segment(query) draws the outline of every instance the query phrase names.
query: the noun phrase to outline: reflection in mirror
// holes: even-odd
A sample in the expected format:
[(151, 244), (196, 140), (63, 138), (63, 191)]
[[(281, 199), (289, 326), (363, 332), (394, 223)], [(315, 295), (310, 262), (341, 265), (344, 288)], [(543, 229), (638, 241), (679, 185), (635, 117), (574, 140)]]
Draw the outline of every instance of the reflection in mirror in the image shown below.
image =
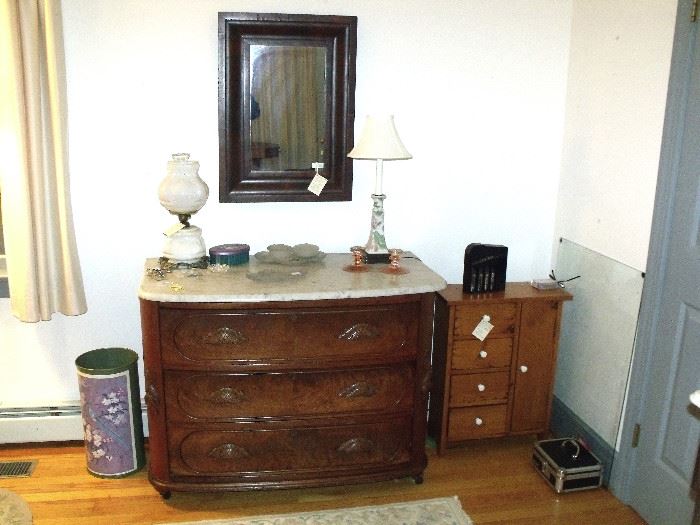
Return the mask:
[[(346, 155), (353, 145), (355, 69), (357, 18), (345, 16), (248, 13), (219, 13), (219, 139), (220, 163), (219, 202), (339, 201), (352, 199), (352, 162)], [(328, 181), (319, 196), (307, 189), (315, 174), (314, 166), (318, 166), (321, 174)]]
[(275, 171), (308, 170), (314, 162), (323, 162), (326, 131), (326, 47), (271, 45), (250, 45), (250, 136), (252, 169), (256, 171)]

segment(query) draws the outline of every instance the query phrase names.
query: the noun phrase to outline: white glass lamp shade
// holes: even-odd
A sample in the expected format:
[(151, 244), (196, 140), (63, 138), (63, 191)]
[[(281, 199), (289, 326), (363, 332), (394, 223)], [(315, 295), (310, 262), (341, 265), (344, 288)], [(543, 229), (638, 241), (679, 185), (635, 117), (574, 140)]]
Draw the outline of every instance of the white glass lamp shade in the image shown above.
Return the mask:
[(359, 139), (352, 150), (348, 153), (348, 157), (355, 159), (365, 159), (400, 160), (413, 158), (407, 150), (399, 137), (394, 124), (393, 114), (384, 116), (367, 116), (362, 133)]
[(167, 175), (159, 185), (158, 194), (161, 205), (173, 214), (193, 214), (200, 210), (206, 202), (209, 192), (208, 185), (198, 176), (199, 162), (189, 160), (189, 154), (173, 154), (167, 166)]

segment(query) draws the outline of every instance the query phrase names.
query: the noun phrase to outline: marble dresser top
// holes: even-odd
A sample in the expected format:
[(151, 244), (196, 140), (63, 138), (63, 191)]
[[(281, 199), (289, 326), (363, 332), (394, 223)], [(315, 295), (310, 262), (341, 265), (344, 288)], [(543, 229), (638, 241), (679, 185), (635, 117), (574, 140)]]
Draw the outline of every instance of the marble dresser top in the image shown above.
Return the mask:
[[(402, 275), (389, 275), (379, 271), (387, 265), (379, 264), (370, 265), (369, 272), (346, 272), (341, 268), (352, 263), (352, 256), (348, 254), (329, 254), (320, 262), (297, 266), (262, 263), (251, 255), (249, 264), (233, 266), (226, 272), (214, 272), (210, 270), (176, 270), (167, 274), (163, 280), (157, 280), (144, 273), (138, 294), (141, 299), (164, 302), (254, 302), (360, 298), (414, 294), (438, 291), (446, 287), (446, 281), (411, 254), (406, 254), (399, 263), (410, 272)], [(147, 259), (145, 268), (158, 267), (158, 259)]]

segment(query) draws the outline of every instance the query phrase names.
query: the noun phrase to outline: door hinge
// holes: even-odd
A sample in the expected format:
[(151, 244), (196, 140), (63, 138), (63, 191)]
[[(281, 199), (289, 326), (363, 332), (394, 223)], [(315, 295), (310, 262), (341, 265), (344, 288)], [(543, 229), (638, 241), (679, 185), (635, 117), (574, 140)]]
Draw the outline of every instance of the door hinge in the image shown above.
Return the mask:
[(631, 446), (632, 448), (636, 448), (637, 447), (639, 443), (640, 433), (641, 429), (640, 424), (636, 423), (633, 429)]
[(691, 18), (690, 18), (693, 23), (697, 21), (698, 13), (698, 0), (693, 0), (692, 6), (691, 9), (692, 9), (691, 14)]

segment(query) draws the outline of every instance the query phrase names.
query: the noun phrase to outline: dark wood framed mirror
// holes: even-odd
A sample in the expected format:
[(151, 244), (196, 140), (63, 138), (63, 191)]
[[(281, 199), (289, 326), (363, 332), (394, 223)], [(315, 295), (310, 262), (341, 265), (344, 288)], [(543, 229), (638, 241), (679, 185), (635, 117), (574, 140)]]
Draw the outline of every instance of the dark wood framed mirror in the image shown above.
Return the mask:
[[(341, 16), (244, 13), (219, 13), (219, 202), (332, 201), (352, 200), (352, 161), (346, 156), (353, 144), (355, 74), (357, 18)], [(318, 173), (329, 180), (319, 196), (307, 190), (315, 174), (314, 163), (323, 163)]]

